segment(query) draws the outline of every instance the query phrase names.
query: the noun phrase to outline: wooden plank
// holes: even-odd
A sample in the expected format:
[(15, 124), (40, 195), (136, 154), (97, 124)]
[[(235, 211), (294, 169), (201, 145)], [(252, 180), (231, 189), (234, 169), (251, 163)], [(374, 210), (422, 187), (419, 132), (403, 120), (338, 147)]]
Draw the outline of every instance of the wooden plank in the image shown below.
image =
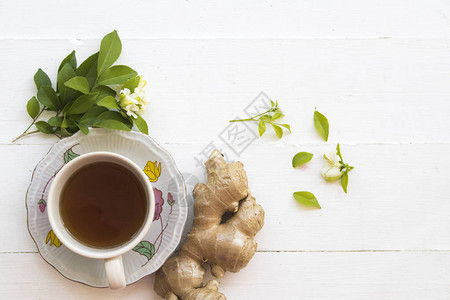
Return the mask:
[[(22, 0), (3, 3), (0, 15), (4, 25), (0, 30), (0, 38), (96, 38), (116, 27), (123, 36), (136, 38), (159, 37), (163, 38), (172, 37), (182, 38), (193, 37), (232, 37), (249, 38), (272, 37), (308, 38), (325, 37), (333, 38), (400, 37), (448, 37), (450, 26), (448, 21), (449, 5), (447, 1), (432, 0), (427, 2), (402, 0), (393, 2), (388, 0), (374, 2), (360, 1), (335, 1), (331, 0), (313, 1), (301, 0), (273, 1), (265, 0), (243, 3), (237, 0), (227, 1), (210, 1), (206, 3), (193, 1), (175, 2), (129, 1), (125, 2), (104, 0), (86, 3), (70, 0), (63, 5), (57, 0), (46, 1), (45, 8), (38, 2), (30, 3)], [(118, 21), (114, 25), (103, 21), (105, 16), (117, 16)]]
[[(221, 281), (220, 290), (230, 299), (279, 299), (281, 295), (283, 299), (416, 299), (447, 299), (449, 294), (450, 266), (450, 252), (366, 252), (354, 253), (350, 252), (332, 253), (321, 252), (299, 253), (258, 253), (244, 270), (235, 274), (227, 273)], [(161, 299), (153, 291), (153, 274), (120, 291), (111, 291), (107, 289), (97, 289), (67, 280), (41, 259), (38, 254), (30, 253), (20, 254), (0, 254), (0, 267), (4, 270), (14, 268), (14, 272), (0, 272), (0, 298), (5, 299), (17, 298), (24, 299), (36, 298), (49, 299), (79, 299), (83, 298), (98, 299)]]
[(237, 274), (227, 274), (223, 280), (222, 291), (231, 299), (292, 299), (442, 299), (446, 299), (450, 293), (448, 281), (450, 277), (449, 253), (406, 252), (394, 253), (379, 253), (369, 252), (367, 253), (258, 253), (250, 263), (248, 268)]
[[(344, 194), (339, 182), (326, 183), (319, 174), (323, 163), (322, 154), (334, 149), (335, 145), (326, 144), (318, 145), (300, 144), (293, 146), (282, 146), (263, 143), (252, 145), (238, 158), (224, 147), (231, 159), (238, 159), (243, 161), (249, 177), (250, 189), (266, 212), (266, 226), (257, 236), (260, 250), (367, 250), (378, 249), (382, 250), (413, 249), (450, 249), (450, 236), (448, 232), (450, 225), (450, 204), (448, 200), (450, 189), (446, 182), (445, 172), (450, 166), (450, 161), (441, 154), (450, 152), (450, 144), (381, 145), (377, 144), (359, 145), (341, 145), (344, 160), (356, 168), (349, 174), (348, 195)], [(200, 177), (203, 172), (193, 159), (187, 158), (188, 148), (181, 144), (177, 145), (166, 145), (184, 172), (191, 170)], [(306, 208), (295, 201), (292, 196), (293, 191), (312, 191), (317, 197), (324, 209), (320, 210)], [(313, 160), (301, 169), (293, 169), (291, 165), (292, 156), (301, 151), (307, 151), (314, 154)]]
[(1, 280), (0, 287), (0, 298), (5, 299), (111, 299), (148, 299), (150, 294), (156, 299), (153, 291), (151, 277), (147, 277), (129, 286), (125, 289), (120, 291), (111, 291), (110, 289), (94, 288), (68, 280), (61, 275), (52, 267), (43, 260), (39, 254), (35, 253), (17, 253), (15, 254), (0, 254), (0, 265), (3, 270), (9, 270), (12, 272), (2, 272), (0, 275)]
[[(228, 150), (229, 158), (242, 160), (248, 173), (251, 190), (266, 211), (265, 227), (257, 236), (260, 250), (268, 251), (343, 250), (450, 250), (450, 203), (448, 199), (450, 191), (445, 174), (450, 167), (450, 161), (446, 153), (450, 153), (450, 144), (381, 145), (377, 144), (359, 145), (342, 144), (341, 148), (345, 160), (356, 167), (349, 175), (349, 194), (344, 194), (338, 182), (326, 183), (319, 173), (323, 164), (322, 154), (328, 150), (334, 150), (335, 144), (304, 144), (293, 146), (280, 146), (268, 142), (263, 144), (253, 144), (238, 157)], [(2, 201), (7, 209), (0, 210), (0, 223), (4, 242), (0, 244), (0, 252), (37, 251), (24, 226), (26, 220), (24, 197), (33, 167), (49, 149), (48, 145), (23, 145), (17, 146), (5, 145), (0, 147), (4, 169), (8, 172), (2, 179), (3, 192)], [(186, 144), (164, 144), (165, 148), (172, 154), (180, 169), (186, 176), (190, 173), (199, 179), (189, 178), (195, 182), (204, 180), (204, 168), (197, 165), (195, 159), (205, 146)], [(322, 206), (322, 210), (312, 209), (302, 206), (293, 199), (292, 192), (306, 190), (314, 193)], [(293, 155), (301, 150), (315, 154), (313, 160), (301, 169), (292, 169), (291, 162)]]
[[(450, 124), (448, 116), (450, 112), (450, 45), (447, 40), (238, 40), (188, 40), (124, 40), (123, 56), (118, 62), (132, 65), (148, 80), (151, 103), (146, 114), (152, 136), (161, 142), (184, 143), (204, 143), (224, 130), (230, 119), (245, 115), (244, 110), (262, 90), (280, 102), (280, 106), (287, 115), (285, 121), (293, 126), (293, 134), (278, 143), (314, 143), (321, 142), (313, 127), (312, 116), (316, 108), (329, 118), (331, 125), (330, 142), (345, 141), (353, 143), (371, 143), (450, 142), (450, 135), (446, 134)], [(3, 111), (0, 126), (0, 143), (7, 144), (24, 129), (30, 121), (25, 109), (26, 101), (36, 93), (32, 78), (38, 67), (42, 67), (55, 80), (57, 67), (61, 59), (74, 48), (80, 61), (98, 48), (98, 40), (84, 40), (75, 45), (69, 41), (53, 40), (6, 40), (0, 44), (1, 69), (16, 71), (0, 73), (0, 83), (13, 93), (5, 100), (9, 108)], [(53, 143), (55, 139), (26, 138), (18, 142), (32, 144)]]

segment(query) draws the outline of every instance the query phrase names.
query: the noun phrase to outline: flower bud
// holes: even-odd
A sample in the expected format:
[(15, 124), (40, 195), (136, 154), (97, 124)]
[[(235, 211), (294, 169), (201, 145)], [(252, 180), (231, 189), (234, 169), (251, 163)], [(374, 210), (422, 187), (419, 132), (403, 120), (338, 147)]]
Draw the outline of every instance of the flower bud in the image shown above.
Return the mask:
[(339, 179), (343, 174), (342, 170), (341, 172), (342, 163), (340, 162), (340, 158), (337, 154), (333, 152), (328, 153), (324, 155), (325, 160), (323, 168), (321, 172), (322, 175), (326, 181), (334, 181)]
[(137, 118), (137, 114), (143, 114), (145, 111), (145, 107), (149, 102), (146, 93), (145, 86), (147, 82), (140, 77), (139, 76), (139, 81), (138, 86), (136, 86), (132, 93), (129, 88), (125, 88), (120, 91), (119, 102), (120, 107), (125, 110), (126, 114), (134, 118)]

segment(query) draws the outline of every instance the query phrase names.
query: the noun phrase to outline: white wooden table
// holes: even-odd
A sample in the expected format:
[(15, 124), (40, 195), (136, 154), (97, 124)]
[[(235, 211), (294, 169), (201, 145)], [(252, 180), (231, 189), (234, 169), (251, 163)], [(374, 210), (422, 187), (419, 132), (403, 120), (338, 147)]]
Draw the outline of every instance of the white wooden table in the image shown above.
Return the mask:
[[(203, 180), (203, 170), (194, 159), (212, 142), (227, 150), (227, 146), (219, 137), (232, 117), (244, 115), (244, 110), (261, 91), (279, 101), (293, 132), (278, 141), (271, 132), (254, 142), (238, 156), (228, 149), (229, 158), (244, 161), (252, 191), (266, 212), (265, 226), (257, 236), (258, 251), (246, 269), (236, 274), (225, 274), (220, 289), (231, 299), (450, 299), (450, 117), (450, 1), (433, 1), (238, 1), (209, 2), (190, 1), (151, 3), (147, 1), (3, 1), (0, 6), (0, 79), (2, 111), (0, 121), (1, 181), (2, 191), (0, 217), (0, 299), (159, 299), (153, 291), (153, 274), (121, 291), (91, 288), (65, 279), (41, 258), (27, 231), (24, 198), (33, 168), (58, 139), (41, 135), (10, 142), (29, 124), (25, 103), (35, 92), (32, 76), (40, 66), (55, 80), (57, 67), (61, 59), (75, 48), (79, 62), (98, 49), (100, 37), (116, 28), (124, 43), (120, 62), (132, 66), (149, 81), (151, 104), (146, 115), (152, 136), (171, 152), (183, 173), (191, 173)], [(323, 152), (334, 148), (339, 141), (345, 159), (357, 168), (350, 173), (349, 194), (345, 195), (338, 183), (325, 183), (319, 174)], [(316, 108), (327, 116), (331, 125), (329, 143), (323, 142), (313, 128), (313, 112)], [(291, 194), (300, 190), (315, 192), (323, 210), (309, 209), (296, 202)], [(302, 150), (316, 155), (309, 165), (299, 170), (291, 168), (292, 155)]]

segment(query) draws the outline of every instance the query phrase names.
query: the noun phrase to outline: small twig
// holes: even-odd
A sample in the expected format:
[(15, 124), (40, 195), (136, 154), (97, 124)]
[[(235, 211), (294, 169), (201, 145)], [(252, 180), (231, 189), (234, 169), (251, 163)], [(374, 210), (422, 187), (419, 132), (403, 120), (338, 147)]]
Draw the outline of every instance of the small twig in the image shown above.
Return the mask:
[(253, 118), (249, 118), (247, 119), (243, 119), (231, 120), (228, 122), (234, 122), (249, 121), (253, 121)]
[(233, 122), (250, 121), (259, 121), (254, 119), (265, 114), (276, 111), (277, 107), (274, 107), (260, 114), (254, 116), (250, 118), (244, 119), (231, 120), (228, 122)]
[(23, 137), (31, 134), (37, 133), (40, 131), (38, 130), (34, 130), (36, 131), (26, 132), (25, 132), (20, 135), (13, 140), (12, 139), (12, 143), (13, 143), (19, 139)]
[(39, 132), (39, 130), (34, 131), (27, 133), (27, 131), (32, 127), (30, 126), (34, 125), (37, 120), (44, 110), (45, 110), (46, 106), (44, 106), (40, 112), (38, 114), (33, 120), (31, 124), (28, 126), (24, 132), (13, 140), (12, 139), (12, 143), (13, 143), (19, 139), (23, 137), (29, 135), (27, 134), (31, 134)]

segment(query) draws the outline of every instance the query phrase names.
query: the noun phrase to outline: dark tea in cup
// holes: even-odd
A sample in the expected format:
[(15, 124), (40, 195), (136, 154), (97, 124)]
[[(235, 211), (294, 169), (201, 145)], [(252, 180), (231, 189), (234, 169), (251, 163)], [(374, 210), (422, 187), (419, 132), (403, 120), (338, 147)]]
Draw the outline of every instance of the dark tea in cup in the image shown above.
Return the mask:
[(47, 208), (48, 219), (52, 229), (63, 245), (75, 253), (88, 258), (104, 260), (105, 271), (108, 282), (111, 289), (120, 289), (125, 287), (127, 283), (122, 255), (131, 250), (142, 241), (149, 231), (153, 218), (155, 206), (155, 198), (151, 184), (141, 167), (127, 157), (112, 152), (98, 151), (84, 154), (75, 158), (63, 166), (53, 179), (48, 195)]
[(111, 248), (119, 246), (132, 239), (144, 224), (148, 209), (145, 189), (137, 176), (131, 171), (123, 166), (112, 162), (94, 162), (83, 167), (73, 173), (64, 185), (60, 201), (60, 212), (64, 225), (73, 237), (82, 243), (94, 248)]

